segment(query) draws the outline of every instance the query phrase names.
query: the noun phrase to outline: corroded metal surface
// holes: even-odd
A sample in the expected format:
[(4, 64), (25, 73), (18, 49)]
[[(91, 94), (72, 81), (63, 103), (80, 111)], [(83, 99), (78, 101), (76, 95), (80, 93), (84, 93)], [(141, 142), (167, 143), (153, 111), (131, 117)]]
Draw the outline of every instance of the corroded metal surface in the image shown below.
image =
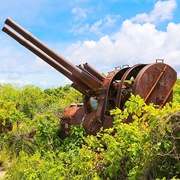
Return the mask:
[(95, 115), (95, 111), (88, 112), (86, 109), (87, 108), (83, 106), (73, 105), (68, 106), (70, 107), (65, 108), (65, 109), (61, 117), (61, 125), (60, 134), (61, 138), (69, 137), (70, 127), (72, 125), (82, 125), (84, 128), (87, 134), (95, 135), (98, 131), (100, 126), (98, 125), (100, 124), (95, 118), (94, 120)]
[(120, 107), (118, 108), (123, 109), (125, 103), (128, 99), (130, 97), (130, 93), (132, 93), (132, 87), (137, 75), (141, 69), (146, 65), (144, 64), (137, 64), (127, 70), (123, 75), (120, 82), (118, 86), (117, 95), (116, 107)]
[(162, 63), (154, 63), (146, 66), (141, 70), (137, 76), (137, 80), (135, 80), (133, 87), (133, 94), (140, 94), (140, 96), (144, 99), (147, 104), (149, 103), (153, 103), (160, 106), (161, 107), (167, 102), (171, 101), (172, 99), (172, 90), (176, 81), (177, 77), (177, 73), (176, 72), (173, 68), (166, 64)]
[[(35, 37), (9, 18), (4, 23), (10, 27), (5, 26), (2, 30), (28, 49), (38, 56), (72, 81), (72, 86), (83, 94), (83, 103), (79, 104), (73, 104), (65, 109), (61, 117), (60, 137), (63, 138), (69, 137), (70, 129), (71, 125), (83, 125), (87, 135), (90, 134), (95, 135), (101, 127), (106, 128), (112, 127), (113, 123), (113, 118), (110, 114), (111, 109), (119, 108), (123, 110), (126, 102), (129, 98), (131, 93), (140, 95), (146, 103), (153, 103), (161, 108), (168, 102), (172, 101), (172, 91), (177, 78), (177, 74), (175, 70), (161, 60), (156, 61), (156, 63), (148, 64), (135, 64), (134, 66), (130, 67), (126, 65), (116, 68), (105, 77), (99, 72), (87, 63), (76, 66), (60, 55), (48, 47), (42, 42)], [(131, 116), (125, 122), (131, 122)], [(13, 29), (12, 31), (9, 27)]]

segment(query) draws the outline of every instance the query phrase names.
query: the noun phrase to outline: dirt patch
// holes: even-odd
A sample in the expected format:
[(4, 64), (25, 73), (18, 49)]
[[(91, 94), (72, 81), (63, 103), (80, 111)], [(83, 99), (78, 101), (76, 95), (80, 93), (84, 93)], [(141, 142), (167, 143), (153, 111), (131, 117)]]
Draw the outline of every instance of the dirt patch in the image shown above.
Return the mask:
[(7, 171), (0, 171), (0, 178), (3, 178), (5, 176), (6, 172)]

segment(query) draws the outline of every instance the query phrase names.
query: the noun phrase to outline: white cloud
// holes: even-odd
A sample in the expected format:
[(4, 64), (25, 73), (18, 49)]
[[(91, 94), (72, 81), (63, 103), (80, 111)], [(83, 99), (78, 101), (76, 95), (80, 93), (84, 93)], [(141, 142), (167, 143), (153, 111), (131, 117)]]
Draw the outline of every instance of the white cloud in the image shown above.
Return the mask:
[(48, 86), (48, 85), (47, 81), (41, 81), (40, 84), (44, 87)]
[(21, 78), (22, 74), (23, 73), (15, 72), (10, 73), (12, 72), (10, 72), (7, 76), (8, 79), (12, 79), (12, 80)]
[(0, 84), (3, 84), (8, 83), (7, 80), (3, 79), (0, 79)]
[(29, 80), (25, 80), (24, 83), (25, 85), (29, 85), (34, 83), (33, 82)]
[(167, 26), (167, 31), (163, 31), (157, 30), (154, 24), (148, 23), (141, 24), (135, 23), (129, 20), (127, 20), (122, 23), (121, 29), (117, 32), (110, 36), (106, 35), (102, 37), (97, 41), (90, 41), (78, 42), (72, 45), (66, 50), (66, 54), (70, 60), (74, 61), (72, 62), (84, 63), (88, 62), (101, 72), (110, 71), (114, 69), (114, 67), (119, 66), (126, 64), (133, 65), (137, 63), (153, 63), (157, 59), (164, 59), (166, 63), (174, 67), (180, 64), (180, 38), (176, 38), (180, 36), (180, 24), (170, 23)]
[(133, 22), (142, 23), (158, 23), (167, 20), (171, 20), (173, 15), (173, 13), (177, 5), (175, 0), (168, 0), (166, 1), (158, 1), (155, 5), (153, 10), (148, 14), (147, 13), (137, 14), (135, 17), (131, 18), (132, 23)]
[(120, 15), (108, 14), (106, 16), (105, 14), (104, 21), (104, 27), (113, 27), (117, 21), (119, 19), (120, 19), (121, 16)]
[(28, 64), (28, 66), (31, 70), (36, 71), (42, 71), (40, 72), (48, 71), (52, 71), (53, 69), (50, 65), (45, 62), (43, 62), (45, 61), (37, 57), (34, 57), (36, 58), (29, 63), (31, 64)]
[(108, 28), (113, 28), (116, 24), (118, 20), (120, 17), (120, 15), (110, 14), (105, 15), (103, 18), (98, 20), (93, 23), (89, 23), (88, 21), (88, 17), (90, 19), (93, 13), (92, 10), (88, 9), (84, 9), (76, 7), (72, 10), (72, 14), (74, 14), (74, 16), (71, 29), (70, 28), (70, 32), (74, 33), (75, 34), (84, 34), (82, 33), (89, 34), (93, 34), (91, 33), (102, 36), (104, 34), (104, 30)]
[(112, 46), (113, 48), (112, 43), (108, 35), (103, 37), (98, 40), (100, 41), (85, 41), (82, 43), (78, 42), (77, 44), (73, 44), (66, 50), (66, 54), (70, 60), (78, 63), (93, 62), (93, 63), (96, 62), (96, 64), (101, 64), (107, 60), (108, 62), (108, 51), (109, 49), (111, 53)]
[(82, 26), (82, 25), (78, 23), (79, 24), (73, 24), (71, 30), (68, 31), (71, 32), (76, 35), (77, 34), (81, 34), (87, 32), (89, 29), (89, 25), (90, 24), (86, 23)]
[(0, 84), (7, 84), (8, 83), (17, 84), (21, 86), (24, 86), (26, 84), (24, 83), (20, 80), (12, 80), (0, 78)]
[(102, 26), (102, 20), (100, 20), (96, 22), (89, 28), (89, 31), (94, 33), (97, 34), (102, 35), (102, 31), (101, 33), (100, 27)]
[(77, 7), (72, 9), (72, 14), (76, 16), (74, 16), (74, 21), (80, 21), (81, 22), (87, 19), (87, 14), (90, 10), (89, 9), (85, 9)]
[[(126, 64), (133, 65), (137, 63), (153, 63), (157, 59), (164, 59), (166, 63), (174, 67), (178, 66), (180, 62), (180, 38), (176, 38), (180, 36), (180, 24), (176, 24), (171, 22), (167, 25), (166, 31), (157, 30), (155, 24), (162, 21), (172, 19), (173, 12), (177, 5), (175, 0), (171, 0), (169, 1), (158, 1), (155, 5), (153, 10), (148, 14), (140, 14), (134, 17), (129, 20), (125, 20), (122, 24), (120, 30), (111, 35), (104, 35), (97, 41), (87, 41), (81, 42), (79, 41), (67, 48), (66, 53), (69, 59), (73, 61), (73, 62), (84, 63), (88, 62), (101, 72), (110, 71), (114, 69), (114, 67), (119, 66)], [(113, 25), (117, 20), (112, 21), (109, 19), (114, 19), (109, 16), (105, 16), (103, 20), (99, 20), (91, 26), (88, 26), (91, 31), (98, 33), (100, 33), (101, 26), (106, 18), (107, 24)]]

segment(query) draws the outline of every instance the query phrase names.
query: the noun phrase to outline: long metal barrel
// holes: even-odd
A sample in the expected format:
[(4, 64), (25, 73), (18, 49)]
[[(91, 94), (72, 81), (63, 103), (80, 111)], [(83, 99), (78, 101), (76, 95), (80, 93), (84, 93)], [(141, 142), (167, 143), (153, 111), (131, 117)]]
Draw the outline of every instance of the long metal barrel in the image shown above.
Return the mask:
[(8, 17), (5, 21), (5, 24), (9, 25), (9, 26), (20, 34), (26, 39), (28, 40), (40, 49), (47, 54), (64, 67), (71, 72), (73, 72), (71, 73), (82, 81), (94, 91), (99, 91), (100, 86), (101, 88), (101, 83), (97, 81), (91, 77), (85, 72), (81, 70), (74, 65), (66, 59), (48, 47), (42, 42), (26, 30), (9, 18)]
[[(2, 28), (2, 32), (3, 31), (6, 33), (21, 44), (22, 45), (28, 49), (42, 59), (50, 65), (60, 72), (72, 81), (76, 83), (78, 85), (77, 90), (81, 92), (83, 94), (87, 96), (90, 96), (90, 92), (88, 92), (89, 87), (86, 85), (81, 81), (77, 78), (70, 72), (62, 66), (59, 64), (46, 54), (36, 47), (34, 46), (29, 42), (21, 36), (20, 36), (16, 33), (7, 27), (6, 26)], [(74, 87), (76, 87), (75, 85)]]
[(104, 82), (93, 75), (95, 74), (91, 74), (93, 73), (84, 68), (84, 65), (79, 64), (81, 65), (79, 65), (75, 67), (77, 67), (88, 74), (89, 74), (90, 77), (94, 79), (96, 79), (96, 81), (98, 81), (100, 83)]
[(92, 74), (101, 81), (104, 81), (105, 77), (101, 74), (93, 67), (89, 64), (88, 63), (84, 63), (86, 64), (83, 64), (85, 69)]

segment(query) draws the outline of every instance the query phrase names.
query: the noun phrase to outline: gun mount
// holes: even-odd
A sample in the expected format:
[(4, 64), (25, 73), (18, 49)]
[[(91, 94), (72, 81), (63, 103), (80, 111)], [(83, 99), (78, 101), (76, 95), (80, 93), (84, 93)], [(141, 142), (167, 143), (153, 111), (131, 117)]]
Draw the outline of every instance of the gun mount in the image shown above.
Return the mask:
[[(136, 95), (139, 94), (147, 104), (153, 103), (161, 108), (168, 102), (172, 101), (173, 96), (172, 91), (177, 79), (177, 73), (172, 67), (164, 63), (163, 60), (158, 59), (155, 63), (149, 64), (137, 64), (131, 67), (127, 66), (116, 68), (105, 77), (99, 72), (87, 63), (82, 65), (76, 66), (60, 55), (48, 47), (42, 42), (19, 25), (9, 18), (5, 20), (6, 27), (5, 25), (2, 30), (28, 49), (38, 56), (72, 81), (72, 87), (73, 87), (83, 94), (83, 103), (76, 105), (71, 105), (64, 110), (61, 119), (61, 138), (69, 137), (70, 125), (78, 125), (82, 124), (87, 134), (96, 134), (101, 127), (106, 128), (112, 127), (113, 123), (113, 117), (109, 115), (111, 109), (119, 108), (123, 110), (125, 103), (132, 93)], [(131, 122), (130, 118), (125, 122)]]

